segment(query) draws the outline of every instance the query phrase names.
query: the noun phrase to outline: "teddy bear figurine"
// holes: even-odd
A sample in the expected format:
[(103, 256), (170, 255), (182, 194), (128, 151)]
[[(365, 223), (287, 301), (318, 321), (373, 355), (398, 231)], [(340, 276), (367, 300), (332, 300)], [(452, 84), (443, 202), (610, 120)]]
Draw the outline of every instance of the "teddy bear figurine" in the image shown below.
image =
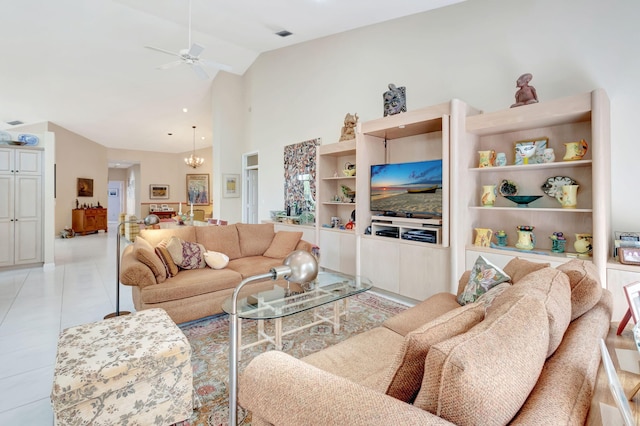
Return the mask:
[(353, 114), (347, 113), (344, 120), (344, 126), (342, 127), (340, 139), (339, 140), (340, 142), (355, 139), (355, 128), (358, 121), (358, 117), (357, 113)]

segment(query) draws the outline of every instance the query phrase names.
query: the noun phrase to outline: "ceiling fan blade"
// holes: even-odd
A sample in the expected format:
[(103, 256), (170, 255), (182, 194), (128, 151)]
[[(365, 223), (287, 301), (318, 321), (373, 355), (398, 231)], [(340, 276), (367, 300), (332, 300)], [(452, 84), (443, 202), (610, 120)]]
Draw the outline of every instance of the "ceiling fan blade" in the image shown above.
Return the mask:
[(177, 60), (179, 61), (175, 61), (158, 66), (157, 69), (164, 70), (176, 67), (184, 63), (182, 60)]
[(203, 52), (204, 48), (204, 47), (196, 43), (193, 43), (190, 48), (187, 54), (193, 57), (197, 57)]
[(181, 56), (177, 53), (173, 52), (163, 49), (151, 46), (144, 46), (145, 48), (156, 51), (174, 56), (180, 57)]
[(198, 62), (203, 65), (212, 68), (218, 69), (224, 71), (231, 72), (233, 68), (231, 66), (213, 61), (205, 59), (198, 59)]
[(201, 78), (207, 80), (210, 78), (208, 74), (206, 73), (202, 67), (197, 64), (193, 64), (192, 67), (195, 73)]

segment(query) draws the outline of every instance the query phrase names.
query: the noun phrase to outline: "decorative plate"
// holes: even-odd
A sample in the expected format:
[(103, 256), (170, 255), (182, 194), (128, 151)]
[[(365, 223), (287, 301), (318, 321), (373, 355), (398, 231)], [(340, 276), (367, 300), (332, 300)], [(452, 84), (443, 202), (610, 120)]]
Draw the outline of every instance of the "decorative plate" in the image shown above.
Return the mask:
[(557, 195), (562, 193), (562, 186), (567, 185), (574, 185), (578, 183), (570, 177), (566, 176), (556, 176), (548, 178), (541, 188), (545, 194), (551, 197), (556, 198)]
[(28, 145), (33, 146), (38, 144), (39, 143), (39, 139), (37, 136), (29, 134), (19, 134), (18, 137), (18, 141), (23, 142), (25, 142), (27, 146)]
[(0, 142), (10, 142), (11, 140), (11, 136), (8, 132), (1, 130), (0, 131)]
[(518, 194), (518, 190), (519, 190), (518, 186), (515, 182), (508, 180), (504, 179), (501, 183), (499, 187), (499, 191), (500, 195), (505, 196), (514, 196)]

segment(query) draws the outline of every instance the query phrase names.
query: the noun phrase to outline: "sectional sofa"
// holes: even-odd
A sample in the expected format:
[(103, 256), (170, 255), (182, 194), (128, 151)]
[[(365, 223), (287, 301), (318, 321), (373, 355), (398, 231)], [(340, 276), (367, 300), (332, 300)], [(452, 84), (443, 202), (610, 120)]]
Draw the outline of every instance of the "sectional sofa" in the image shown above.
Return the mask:
[[(123, 284), (133, 286), (132, 292), (135, 309), (164, 308), (175, 323), (182, 323), (221, 313), (224, 300), (231, 296), (236, 285), (249, 276), (267, 273), (274, 266), (281, 265), (285, 257), (294, 250), (312, 250), (312, 244), (301, 239), (302, 232), (274, 231), (274, 224), (244, 224), (240, 223), (224, 226), (183, 226), (166, 229), (142, 229), (134, 243), (126, 247), (122, 253), (120, 280)], [(246, 285), (244, 292), (272, 289), (274, 285), (287, 286), (286, 281), (264, 281)], [(214, 258), (218, 261), (211, 264), (217, 269), (208, 266), (207, 258)], [(228, 263), (219, 261), (223, 258), (228, 258)]]
[[(515, 258), (503, 270), (510, 280), (494, 287), (475, 301), (460, 305), (461, 295), (468, 291), (469, 271), (461, 278), (459, 295), (444, 293), (438, 294), (388, 320), (381, 326), (299, 360), (281, 352), (273, 351), (262, 354), (253, 359), (241, 375), (239, 385), (239, 403), (252, 413), (252, 425), (299, 425), (304, 424), (347, 425), (583, 425), (588, 414), (600, 359), (598, 340), (606, 335), (611, 324), (612, 294), (601, 286), (596, 269), (590, 261), (572, 260), (555, 268)], [(490, 275), (484, 268), (478, 275)]]

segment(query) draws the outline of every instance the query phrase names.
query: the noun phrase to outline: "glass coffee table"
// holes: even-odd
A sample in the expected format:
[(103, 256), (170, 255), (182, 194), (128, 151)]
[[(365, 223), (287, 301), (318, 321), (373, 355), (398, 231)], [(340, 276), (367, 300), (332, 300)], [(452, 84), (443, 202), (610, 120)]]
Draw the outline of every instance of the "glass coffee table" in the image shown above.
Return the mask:
[[(237, 309), (238, 323), (238, 343), (241, 350), (267, 342), (272, 342), (277, 350), (282, 350), (282, 340), (283, 336), (323, 323), (330, 323), (333, 327), (333, 332), (337, 334), (340, 330), (340, 318), (348, 314), (348, 297), (372, 289), (372, 283), (366, 278), (352, 276), (335, 272), (324, 271), (318, 273), (317, 278), (312, 282), (301, 285), (290, 284), (294, 287), (288, 289), (275, 285), (272, 290), (258, 292), (238, 300)], [(282, 318), (306, 311), (314, 309), (313, 322), (282, 332)], [(250, 319), (257, 320), (258, 340), (245, 345), (241, 345), (241, 319)], [(316, 308), (333, 302), (333, 314), (330, 318), (322, 316)], [(264, 330), (264, 320), (274, 320), (274, 335), (270, 336)], [(228, 313), (231, 311), (231, 297), (223, 302), (223, 310)]]

